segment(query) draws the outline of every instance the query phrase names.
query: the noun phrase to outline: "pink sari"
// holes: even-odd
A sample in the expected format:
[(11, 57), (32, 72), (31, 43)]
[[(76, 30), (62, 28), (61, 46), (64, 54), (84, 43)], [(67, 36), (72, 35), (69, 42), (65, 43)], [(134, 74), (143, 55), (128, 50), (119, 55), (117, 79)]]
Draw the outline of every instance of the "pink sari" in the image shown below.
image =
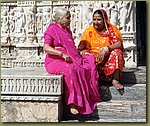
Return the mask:
[(95, 59), (93, 55), (84, 55), (80, 56), (77, 51), (74, 42), (71, 32), (69, 29), (65, 30), (55, 23), (54, 23), (48, 26), (48, 28), (44, 34), (44, 44), (49, 44), (50, 46), (55, 48), (66, 53), (71, 57), (71, 61), (67, 62), (65, 62), (61, 57), (48, 54), (47, 53), (45, 60), (45, 67), (48, 73), (57, 74), (62, 74), (64, 75), (65, 85), (65, 101), (67, 105), (73, 104), (76, 105), (78, 110), (80, 114), (88, 114), (92, 113), (95, 108), (97, 102), (100, 102), (101, 100), (100, 96), (98, 92), (98, 73), (96, 69), (95, 63)]

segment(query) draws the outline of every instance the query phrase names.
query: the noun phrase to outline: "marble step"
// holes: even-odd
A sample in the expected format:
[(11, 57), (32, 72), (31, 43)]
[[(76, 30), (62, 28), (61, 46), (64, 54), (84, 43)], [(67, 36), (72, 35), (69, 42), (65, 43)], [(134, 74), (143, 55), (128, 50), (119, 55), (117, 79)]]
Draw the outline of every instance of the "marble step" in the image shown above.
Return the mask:
[(121, 77), (121, 82), (125, 84), (133, 84), (140, 83), (140, 84), (144, 83), (142, 84), (146, 83), (146, 78), (147, 80), (146, 75), (146, 66), (141, 66), (137, 68), (124, 68), (123, 70), (122, 79)]
[(139, 84), (129, 85), (130, 84), (124, 86), (124, 93), (125, 94), (121, 95), (119, 93), (116, 89), (116, 88), (112, 86), (110, 87), (110, 91), (112, 96), (112, 100), (121, 100), (119, 99), (124, 100), (128, 100), (130, 101), (135, 100), (139, 100), (143, 99), (141, 100), (146, 100), (146, 84)]
[(104, 102), (98, 103), (97, 107), (93, 113), (89, 115), (75, 115), (69, 114), (61, 121), (64, 122), (146, 122), (146, 104), (145, 100), (134, 100), (130, 101), (122, 100), (112, 100), (108, 102)]
[(108, 101), (105, 101), (98, 103), (96, 108), (92, 114), (88, 115), (81, 115), (75, 116), (71, 114), (70, 113), (68, 109), (69, 108), (65, 108), (64, 120), (61, 121), (66, 122), (146, 122), (146, 84), (132, 84), (134, 85), (128, 84), (128, 86), (125, 86), (125, 91), (124, 95), (120, 95), (116, 89), (114, 88), (116, 87), (111, 86), (110, 89), (112, 97), (112, 99)]

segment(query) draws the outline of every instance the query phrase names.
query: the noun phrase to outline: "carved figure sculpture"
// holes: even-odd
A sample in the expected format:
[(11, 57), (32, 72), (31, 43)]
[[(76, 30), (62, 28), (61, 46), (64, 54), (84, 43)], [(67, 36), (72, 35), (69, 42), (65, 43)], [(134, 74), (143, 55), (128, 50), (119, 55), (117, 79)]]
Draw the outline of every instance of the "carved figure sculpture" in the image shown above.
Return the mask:
[(35, 23), (36, 17), (35, 13), (34, 9), (35, 11), (35, 6), (33, 6), (35, 5), (31, 6), (27, 15), (27, 22), (28, 26), (27, 24), (28, 28), (28, 34), (34, 34), (36, 30), (35, 27), (36, 26)]
[(23, 29), (25, 25), (25, 16), (24, 11), (22, 7), (17, 7), (17, 10), (15, 16), (15, 27), (16, 25), (15, 29), (16, 33), (20, 33), (24, 32)]
[(1, 32), (3, 33), (7, 33), (8, 31), (8, 14), (7, 10), (3, 10), (1, 17)]

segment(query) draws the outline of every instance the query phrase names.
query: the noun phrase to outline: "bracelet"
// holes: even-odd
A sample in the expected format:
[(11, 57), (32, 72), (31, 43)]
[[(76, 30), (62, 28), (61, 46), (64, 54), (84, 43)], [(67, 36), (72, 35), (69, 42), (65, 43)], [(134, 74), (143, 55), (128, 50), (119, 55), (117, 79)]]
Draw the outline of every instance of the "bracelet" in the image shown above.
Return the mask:
[(63, 56), (63, 53), (62, 51), (59, 55), (62, 59)]
[(103, 47), (103, 49), (105, 52), (105, 53), (109, 52), (109, 50), (108, 46), (104, 46), (106, 47)]
[(108, 49), (108, 52), (112, 51), (110, 50), (112, 49), (108, 46), (107, 45)]

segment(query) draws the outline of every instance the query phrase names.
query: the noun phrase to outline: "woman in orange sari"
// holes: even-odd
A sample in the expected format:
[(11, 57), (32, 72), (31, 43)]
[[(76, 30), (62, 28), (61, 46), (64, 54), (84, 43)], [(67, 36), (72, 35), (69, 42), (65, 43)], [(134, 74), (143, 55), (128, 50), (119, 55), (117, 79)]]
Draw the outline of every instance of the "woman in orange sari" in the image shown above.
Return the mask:
[(124, 65), (123, 48), (123, 43), (121, 34), (117, 27), (111, 24), (108, 18), (106, 11), (102, 9), (98, 9), (100, 10), (96, 10), (93, 14), (93, 26), (91, 26), (84, 31), (79, 44), (78, 49), (81, 53), (89, 53), (93, 54), (96, 58), (97, 69), (98, 69), (101, 81), (102, 80), (106, 80), (112, 83), (114, 87), (118, 90), (121, 95), (123, 95), (124, 91), (124, 87), (120, 82), (120, 78), (122, 75), (122, 70)]

